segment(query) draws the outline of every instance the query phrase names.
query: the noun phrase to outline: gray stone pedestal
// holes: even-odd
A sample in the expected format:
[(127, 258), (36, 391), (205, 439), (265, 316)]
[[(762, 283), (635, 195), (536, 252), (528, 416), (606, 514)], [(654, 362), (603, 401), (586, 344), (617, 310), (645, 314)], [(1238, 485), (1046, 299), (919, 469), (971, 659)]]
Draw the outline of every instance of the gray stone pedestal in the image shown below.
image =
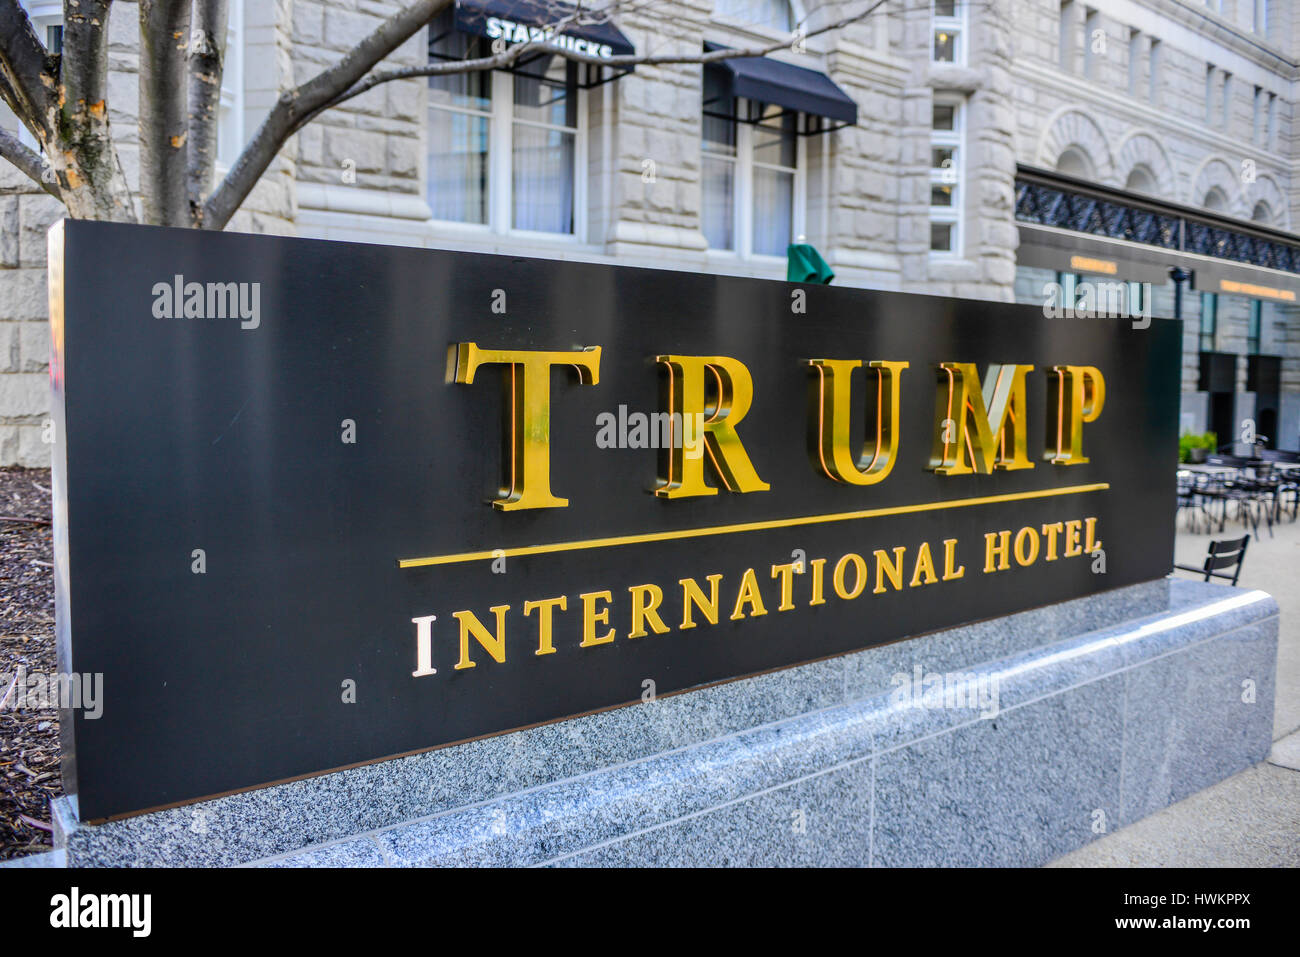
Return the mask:
[(1265, 758), (1270, 748), (1278, 624), (1276, 603), (1262, 592), (1177, 580), (1162, 580), (586, 717), (96, 826), (78, 824), (74, 798), (55, 802), (56, 843), (71, 865), (882, 865), (1038, 865), (1155, 811)]

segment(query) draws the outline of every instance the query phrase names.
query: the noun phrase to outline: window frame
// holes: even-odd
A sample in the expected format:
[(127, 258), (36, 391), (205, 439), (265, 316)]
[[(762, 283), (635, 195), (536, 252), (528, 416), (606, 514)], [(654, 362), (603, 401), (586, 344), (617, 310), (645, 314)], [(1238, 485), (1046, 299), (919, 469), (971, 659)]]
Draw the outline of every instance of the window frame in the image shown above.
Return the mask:
[(716, 4), (711, 16), (713, 20), (725, 24), (729, 23), (742, 24), (748, 27), (755, 27), (782, 35), (796, 32), (804, 19), (802, 10), (789, 0), (778, 0), (784, 7), (790, 26), (777, 26), (767, 23), (742, 19), (734, 16), (725, 11), (718, 10)]
[[(588, 91), (579, 83), (574, 85), (576, 126), (569, 127), (518, 117), (515, 113), (514, 71), (491, 70), (489, 110), (459, 105), (428, 103), (425, 121), (426, 136), (431, 129), (429, 113), (434, 110), (487, 119), (487, 222), (481, 223), (431, 217), (428, 221), (440, 229), (486, 236), (490, 235), (584, 245), (588, 240), (588, 186), (589, 112)], [(573, 176), (573, 231), (566, 233), (516, 228), (514, 222), (514, 131), (517, 125), (568, 132), (574, 136)], [(430, 143), (425, 150), (424, 193), (428, 195), (429, 160), (433, 152)]]
[(1231, 72), (1224, 70), (1223, 75), (1220, 108), (1221, 106), (1221, 132), (1231, 136), (1234, 77)]
[(1216, 352), (1218, 325), (1218, 294), (1213, 292), (1202, 292), (1200, 306), (1201, 310), (1198, 327), (1198, 352)]
[[(967, 0), (954, 0), (954, 17), (941, 17), (935, 11), (936, 0), (931, 0), (931, 22), (929, 36), (929, 55), (931, 63), (948, 64), (961, 67), (967, 63)], [(935, 37), (941, 30), (954, 35), (953, 60), (939, 60), (935, 58)]]
[(1109, 44), (1109, 34), (1102, 22), (1100, 9), (1096, 7), (1084, 6), (1083, 31), (1083, 78), (1091, 82), (1101, 82), (1102, 65), (1108, 54), (1093, 52), (1093, 33), (1100, 29), (1106, 37), (1105, 42)]
[(1147, 89), (1147, 101), (1157, 106), (1161, 98), (1161, 80), (1160, 71), (1163, 54), (1162, 49), (1162, 40), (1156, 37), (1150, 37), (1147, 54), (1148, 66)]
[[(932, 158), (934, 148), (952, 149), (956, 157), (954, 179), (950, 182), (945, 181), (943, 169), (934, 167), (931, 159), (927, 185), (928, 224), (947, 224), (953, 227), (951, 234), (952, 241), (949, 250), (929, 248), (930, 256), (938, 258), (961, 258), (964, 250), (964, 211), (966, 176), (966, 102), (964, 97), (937, 95), (933, 99), (929, 149)], [(933, 125), (933, 109), (938, 106), (951, 106), (954, 110), (953, 130), (936, 130)], [(934, 206), (929, 198), (935, 185), (952, 186), (952, 203), (946, 206)]]
[(1129, 27), (1128, 42), (1128, 95), (1133, 98), (1138, 98), (1141, 86), (1142, 62), (1142, 31), (1134, 27)]
[(1247, 330), (1247, 355), (1260, 355), (1262, 350), (1263, 328), (1263, 301), (1258, 299), (1251, 299)]
[[(221, 86), (217, 110), (216, 125), (217, 138), (214, 171), (218, 176), (223, 176), (238, 158), (245, 145), (244, 36), (244, 0), (229, 0), (227, 16), (227, 33)], [(230, 127), (237, 133), (235, 146), (222, 142), (222, 126)]]
[[(753, 251), (754, 197), (753, 186), (755, 166), (789, 172), (791, 168), (755, 161), (754, 152), (755, 124), (739, 119), (748, 115), (752, 104), (759, 107), (764, 105), (738, 96), (735, 101), (735, 119), (730, 120), (735, 126), (735, 153), (731, 156), (706, 149), (706, 141), (701, 128), (701, 165), (705, 156), (714, 159), (729, 161), (733, 164), (732, 191), (732, 222), (733, 248), (708, 246), (708, 254), (744, 260), (775, 261), (784, 260), (785, 254), (758, 253)], [(807, 196), (807, 163), (806, 138), (795, 131), (796, 154), (792, 189), (791, 232), (790, 243), (797, 242), (806, 232)], [(701, 181), (701, 197), (704, 187)]]

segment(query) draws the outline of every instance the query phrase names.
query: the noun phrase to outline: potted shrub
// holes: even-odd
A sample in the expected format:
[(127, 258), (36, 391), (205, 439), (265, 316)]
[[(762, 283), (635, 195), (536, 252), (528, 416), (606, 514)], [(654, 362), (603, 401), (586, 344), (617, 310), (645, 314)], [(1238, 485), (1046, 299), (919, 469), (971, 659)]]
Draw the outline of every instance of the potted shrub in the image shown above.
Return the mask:
[(1217, 447), (1217, 435), (1213, 431), (1202, 434), (1186, 433), (1180, 436), (1180, 462), (1196, 464), (1204, 463), (1208, 454), (1214, 451)]

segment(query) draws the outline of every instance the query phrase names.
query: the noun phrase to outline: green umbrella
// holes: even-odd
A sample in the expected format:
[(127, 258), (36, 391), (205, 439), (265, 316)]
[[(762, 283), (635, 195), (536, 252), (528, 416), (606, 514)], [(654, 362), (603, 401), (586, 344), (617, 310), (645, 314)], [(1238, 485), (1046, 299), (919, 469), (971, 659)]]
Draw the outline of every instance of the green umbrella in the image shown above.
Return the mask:
[(788, 253), (787, 282), (830, 284), (834, 277), (833, 271), (814, 247), (807, 243), (793, 243), (788, 246)]

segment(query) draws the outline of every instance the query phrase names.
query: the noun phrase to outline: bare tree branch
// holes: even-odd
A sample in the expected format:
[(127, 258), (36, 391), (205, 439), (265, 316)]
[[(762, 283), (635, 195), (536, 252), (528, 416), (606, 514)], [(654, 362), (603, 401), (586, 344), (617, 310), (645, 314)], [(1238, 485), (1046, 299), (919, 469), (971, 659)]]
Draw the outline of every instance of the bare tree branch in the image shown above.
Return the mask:
[[(759, 57), (791, 46), (789, 38), (756, 47), (693, 54), (623, 55), (604, 58), (583, 54), (543, 41), (523, 43), (487, 57), (385, 71), (366, 76), (371, 69), (450, 4), (451, 0), (423, 0), (393, 15), (335, 66), (327, 69), (302, 86), (283, 94), (218, 188), (204, 204), (203, 227), (222, 230), (289, 138), (321, 113), (392, 80), (507, 68), (521, 58), (542, 51), (581, 63), (613, 67), (674, 64), (703, 64), (727, 59)], [(888, 1), (875, 0), (861, 11), (800, 34), (804, 39), (833, 31), (861, 21)], [(579, 4), (574, 12), (561, 20), (564, 24), (586, 15), (590, 22), (607, 22), (610, 7), (593, 15)]]
[(228, 20), (228, 0), (194, 0), (189, 61), (189, 93), (187, 187), (191, 217), (201, 225), (204, 198), (211, 191), (216, 152), (221, 87), (223, 81)]
[(54, 103), (55, 80), (46, 50), (37, 37), (25, 10), (17, 0), (0, 0), (0, 74), (7, 88), (5, 98), (20, 120), (43, 142), (52, 135), (51, 114)]
[[(361, 95), (378, 85), (400, 79), (434, 76), (503, 68), (511, 65), (522, 56), (543, 50), (576, 62), (615, 68), (623, 66), (682, 64), (705, 64), (729, 59), (761, 57), (776, 51), (791, 48), (791, 39), (784, 39), (761, 46), (745, 48), (716, 50), (707, 53), (650, 55), (628, 54), (605, 58), (579, 53), (541, 41), (521, 44), (491, 57), (444, 62), (375, 73), (338, 95), (321, 109), (328, 109)], [(840, 29), (864, 19), (888, 0), (877, 0), (858, 14), (845, 17), (802, 34), (804, 39)]]
[(139, 100), (140, 180), (144, 222), (157, 225), (190, 226), (187, 183), (187, 115), (186, 52), (188, 48), (191, 15), (190, 0), (139, 0), (140, 57), (139, 72)]
[(20, 99), (6, 78), (1, 65), (0, 67), (0, 99), (19, 117), (21, 123), (22, 108)]
[(209, 229), (222, 229), (246, 198), (295, 129), (295, 124), (356, 83), (370, 70), (450, 4), (453, 0), (419, 0), (391, 16), (333, 66), (305, 83), (281, 96), (217, 189), (204, 203), (203, 226)]
[[(372, 75), (385, 77), (374, 82), (364, 80), (296, 120), (289, 135), (297, 132), (321, 114), (343, 102), (358, 96), (381, 83), (410, 76), (426, 76), (474, 72), (512, 65), (527, 54), (543, 48), (547, 45), (540, 42), (521, 44), (493, 56), (474, 60), (448, 61), (430, 68), (426, 65)], [(610, 9), (617, 6), (617, 1), (593, 16), (581, 6), (581, 0), (570, 13), (548, 26), (549, 32), (555, 36), (574, 23), (608, 22)], [(600, 64), (608, 61), (596, 59)]]
[(45, 153), (59, 179), (63, 201), (74, 218), (134, 222), (135, 214), (132, 198), (111, 137), (107, 104), (108, 76), (108, 21), (112, 0), (80, 0), (65, 4), (63, 49), (59, 64), (58, 101), (51, 110), (50, 134)]
[(56, 184), (49, 181), (44, 174), (47, 168), (45, 162), (39, 154), (22, 143), (17, 137), (5, 130), (0, 129), (0, 156), (8, 161), (48, 193), (58, 199), (63, 199)]

